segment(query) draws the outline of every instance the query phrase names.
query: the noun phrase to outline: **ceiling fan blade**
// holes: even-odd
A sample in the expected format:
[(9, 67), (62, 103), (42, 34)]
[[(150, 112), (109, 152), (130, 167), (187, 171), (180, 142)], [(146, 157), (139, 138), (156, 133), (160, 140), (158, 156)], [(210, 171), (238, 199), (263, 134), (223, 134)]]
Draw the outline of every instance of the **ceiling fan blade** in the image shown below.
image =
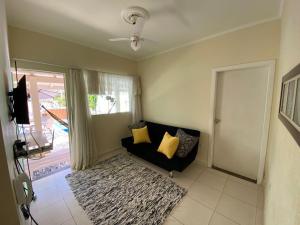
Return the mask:
[(131, 39), (129, 38), (112, 38), (108, 40), (112, 42), (123, 41), (128, 41)]
[(156, 41), (151, 39), (145, 38), (140, 38), (141, 41), (145, 41), (153, 43), (159, 43)]

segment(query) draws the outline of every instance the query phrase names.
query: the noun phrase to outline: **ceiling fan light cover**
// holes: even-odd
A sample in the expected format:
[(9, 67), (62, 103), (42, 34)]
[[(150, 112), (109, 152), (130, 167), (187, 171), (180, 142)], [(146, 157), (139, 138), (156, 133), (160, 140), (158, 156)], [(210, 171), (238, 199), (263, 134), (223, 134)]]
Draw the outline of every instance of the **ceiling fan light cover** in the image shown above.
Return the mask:
[(134, 51), (138, 51), (141, 47), (142, 45), (141, 41), (132, 41), (131, 43), (131, 47)]

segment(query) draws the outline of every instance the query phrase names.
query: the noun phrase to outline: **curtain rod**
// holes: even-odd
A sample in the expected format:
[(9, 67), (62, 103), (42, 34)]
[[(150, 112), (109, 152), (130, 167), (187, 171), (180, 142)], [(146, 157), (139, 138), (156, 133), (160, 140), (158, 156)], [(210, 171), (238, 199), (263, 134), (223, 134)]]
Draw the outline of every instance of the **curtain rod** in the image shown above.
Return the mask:
[(19, 58), (10, 58), (10, 60), (15, 61), (27, 62), (31, 63), (35, 63), (39, 64), (44, 65), (52, 66), (61, 68), (66, 69), (74, 68), (77, 69), (89, 70), (105, 73), (107, 73), (119, 75), (127, 75), (127, 76), (131, 74), (122, 74), (113, 72), (109, 72), (105, 71), (92, 69), (86, 68), (81, 68), (77, 66), (71, 66), (69, 67), (58, 64), (53, 64), (45, 62), (32, 60)]

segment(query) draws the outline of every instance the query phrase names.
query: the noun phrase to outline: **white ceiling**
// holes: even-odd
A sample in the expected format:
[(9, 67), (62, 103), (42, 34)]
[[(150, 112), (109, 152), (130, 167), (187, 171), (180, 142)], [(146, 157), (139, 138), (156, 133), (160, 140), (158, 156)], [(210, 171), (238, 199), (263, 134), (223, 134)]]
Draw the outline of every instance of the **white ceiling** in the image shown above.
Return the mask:
[[(242, 26), (278, 17), (280, 9), (280, 4), (281, 0), (6, 0), (8, 20), (9, 25), (43, 33), (75, 42), (83, 45), (102, 50), (134, 59), (139, 59), (209, 36)], [(115, 37), (129, 37), (132, 26), (124, 22), (121, 18), (120, 14), (121, 10), (130, 6), (141, 6), (147, 9), (150, 13), (150, 18), (145, 25), (143, 35), (145, 38), (154, 40), (156, 42), (145, 42), (142, 47), (138, 52), (134, 52), (127, 42), (109, 42), (108, 39)]]

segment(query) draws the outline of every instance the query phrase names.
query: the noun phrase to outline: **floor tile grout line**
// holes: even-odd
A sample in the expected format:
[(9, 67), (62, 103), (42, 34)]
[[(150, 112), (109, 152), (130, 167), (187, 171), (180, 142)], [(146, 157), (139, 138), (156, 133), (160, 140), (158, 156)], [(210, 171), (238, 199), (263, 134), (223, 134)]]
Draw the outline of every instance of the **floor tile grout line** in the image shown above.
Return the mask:
[(198, 203), (206, 208), (207, 208), (213, 211), (214, 209), (213, 208), (208, 206), (202, 202), (190, 196), (186, 196), (188, 197), (194, 201)]
[(222, 194), (224, 194), (230, 197), (243, 203), (254, 208), (256, 208), (258, 207), (251, 204), (250, 203), (240, 199), (232, 195), (225, 192)]
[[(208, 210), (213, 210), (211, 208), (206, 206), (206, 205), (199, 201), (194, 199), (189, 196), (186, 197), (188, 197), (193, 201), (201, 205), (205, 208), (210, 209)], [(173, 215), (170, 215), (177, 220), (184, 225), (184, 223)], [(183, 202), (183, 198), (182, 201), (180, 202)]]
[(180, 224), (182, 225), (186, 225), (183, 223), (179, 220), (173, 216), (169, 215), (170, 216)]
[[(215, 213), (217, 213), (223, 216), (229, 220), (239, 225), (240, 225), (237, 221), (233, 220), (233, 219), (226, 216), (221, 213), (217, 212), (216, 209), (223, 195), (223, 194), (227, 195), (224, 191), (226, 185), (229, 180), (229, 176), (226, 176), (226, 178), (223, 186), (221, 191), (217, 189), (210, 186), (211, 185), (201, 184), (207, 187), (209, 187), (220, 192), (220, 196), (215, 207), (213, 209), (200, 201), (195, 199), (189, 195), (187, 196), (190, 198), (194, 201), (209, 209), (213, 211), (211, 217), (210, 217), (208, 225), (211, 223), (212, 218)], [(202, 173), (206, 172), (204, 171), (209, 167), (205, 168), (191, 184), (189, 188), (188, 189), (198, 180)], [(175, 218), (178, 222), (178, 220), (174, 215), (173, 218)], [(219, 176), (221, 175), (216, 175), (216, 174), (214, 175)], [(179, 222), (181, 222), (180, 219)], [(239, 200), (238, 198), (237, 200)]]
[[(204, 185), (220, 192), (224, 191), (223, 190), (223, 187), (222, 190), (216, 188), (211, 185), (207, 184), (202, 184)], [(225, 173), (226, 177), (225, 177), (221, 175), (215, 174), (214, 173), (211, 175), (220, 177), (225, 178), (225, 181), (223, 182), (227, 182), (227, 179), (230, 177), (226, 174)], [(201, 174), (205, 172), (205, 170), (209, 169), (209, 167), (208, 167), (206, 168), (205, 168), (203, 172), (199, 175), (198, 179), (199, 181), (199, 179), (201, 175)], [(210, 171), (207, 172), (212, 173)], [(199, 182), (199, 183), (201, 182), (197, 181), (195, 182)]]
[[(229, 177), (229, 181), (231, 182), (240, 184), (241, 185), (246, 187), (244, 188), (251, 189), (256, 189), (254, 190), (258, 193), (258, 184), (254, 184), (254, 182), (252, 187), (249, 186), (251, 185), (241, 182), (240, 182), (236, 180), (231, 180)], [(253, 186), (256, 185), (257, 187), (254, 188)], [(251, 184), (252, 186), (252, 183)]]
[[(207, 208), (212, 210), (213, 212), (209, 220), (209, 223), (211, 223), (212, 218), (215, 213), (217, 213), (216, 209), (221, 199), (224, 194), (229, 196), (255, 208), (256, 212), (255, 217), (255, 222), (256, 220), (257, 214), (257, 210), (261, 210), (256, 206), (254, 207), (254, 206), (246, 202), (228, 194), (224, 192), (226, 184), (230, 181), (239, 183), (238, 181), (230, 180), (228, 175), (226, 176), (224, 184), (221, 191), (220, 190), (205, 184), (199, 182), (200, 184), (213, 189), (220, 192), (220, 195), (217, 202), (216, 206), (213, 208), (209, 207), (201, 202), (188, 195), (187, 196), (189, 197), (196, 202), (197, 202)], [(188, 192), (190, 190), (193, 185), (197, 182), (200, 177), (207, 169), (201, 165), (198, 169), (202, 170), (195, 177), (187, 188)], [(70, 208), (67, 203), (65, 198), (61, 195), (63, 201), (69, 212), (71, 216), (69, 219), (73, 218), (72, 219), (75, 224), (77, 224), (75, 220), (74, 216), (71, 211)], [(231, 221), (237, 223), (237, 222), (226, 216), (221, 213), (218, 212), (218, 213)], [(174, 216), (170, 215), (175, 220), (181, 224), (184, 224)], [(150, 167), (150, 169), (152, 169), (159, 173), (161, 173), (160, 171), (156, 171), (154, 168)], [(257, 190), (256, 197), (257, 199), (258, 197), (258, 192)], [(144, 164), (143, 163), (143, 162), (138, 161), (138, 163)], [(55, 184), (55, 189), (60, 189), (56, 186)], [(221, 176), (217, 174), (213, 175), (219, 176)], [(177, 182), (173, 180), (175, 183)], [(146, 166), (148, 165), (143, 165)]]
[(219, 213), (221, 212), (216, 211), (217, 207), (220, 202), (221, 199), (224, 194), (227, 195), (224, 191), (225, 189), (225, 187), (228, 182), (228, 181), (232, 181), (229, 179), (229, 175), (228, 177), (227, 175), (226, 180), (223, 187), (219, 198), (216, 205), (215, 209), (214, 209), (212, 217), (211, 217), (208, 225), (211, 223), (212, 218), (215, 213), (217, 213), (223, 216), (229, 220), (239, 225), (241, 225), (240, 223), (234, 220), (234, 219), (222, 214), (223, 213)]
[[(258, 195), (258, 191), (256, 191), (256, 205), (252, 205), (252, 204), (244, 200), (240, 199), (239, 198), (228, 193), (224, 192), (224, 191), (223, 189), (224, 194), (229, 196), (246, 204), (252, 207), (257, 208), (258, 203), (257, 205), (258, 200), (257, 202)], [(229, 179), (228, 180), (226, 183), (229, 181), (232, 182), (240, 183), (238, 181), (234, 181)], [(224, 187), (225, 189), (225, 184)]]
[(202, 173), (205, 173), (203, 172), (207, 169), (205, 167), (200, 173), (192, 182), (187, 189), (189, 190), (192, 185), (196, 182), (197, 182), (197, 181), (200, 177)]
[[(203, 171), (200, 172), (200, 173), (194, 180), (186, 189), (187, 189), (187, 193), (188, 193), (190, 188), (196, 181), (206, 169), (205, 167), (203, 170)], [(201, 202), (198, 201), (192, 198), (187, 194), (186, 193), (186, 197), (188, 197), (200, 204), (206, 208), (210, 209), (212, 209), (208, 207)], [(183, 225), (185, 225), (185, 224), (174, 216), (170, 214), (170, 216), (171, 216)], [(180, 202), (178, 204), (183, 202), (184, 200), (184, 198), (182, 198)], [(174, 182), (176, 183), (175, 180)]]
[[(226, 184), (229, 182), (227, 181), (233, 181), (229, 179), (229, 176), (228, 179), (226, 181), (222, 191), (221, 198), (223, 195), (227, 195), (233, 198), (234, 199), (246, 204), (251, 206), (252, 208), (253, 206), (240, 200), (241, 199), (237, 199), (236, 197), (229, 195), (228, 194), (224, 192)], [(219, 214), (223, 216), (233, 222), (237, 224), (241, 225), (240, 223), (232, 218), (229, 217), (219, 212), (216, 212)], [(255, 221), (256, 219), (256, 209), (255, 211)], [(217, 206), (219, 203), (218, 201)], [(255, 209), (257, 208), (255, 207), (254, 207)]]
[[(209, 207), (203, 203), (195, 199), (190, 196), (187, 197), (191, 198), (194, 201), (198, 203), (206, 208), (210, 209), (211, 211), (212, 209), (212, 213), (211, 217), (210, 217), (208, 225), (209, 225), (209, 223), (210, 223), (214, 213), (216, 212), (216, 208), (220, 200), (224, 190), (224, 188), (228, 180), (228, 176), (226, 176), (225, 182), (223, 186), (222, 191), (219, 190), (218, 191), (222, 192), (220, 194), (220, 196), (215, 207), (214, 208), (213, 210), (211, 207)], [(204, 169), (199, 175), (192, 183), (190, 186), (192, 186), (201, 175), (208, 167)], [(211, 187), (212, 186), (206, 185), (204, 186), (209, 187), (215, 190), (216, 190), (218, 189), (216, 189)], [(236, 222), (231, 219), (227, 217), (225, 218), (227, 218), (236, 223)], [(174, 215), (173, 217), (177, 219)], [(218, 174), (217, 176), (219, 176)]]
[(199, 182), (201, 181), (197, 181), (193, 183), (193, 184), (197, 182), (198, 183), (202, 185), (210, 188), (216, 191), (221, 192), (223, 191), (221, 190), (216, 188), (211, 185), (203, 183)]
[(220, 215), (221, 215), (226, 218), (232, 222), (236, 223), (238, 225), (243, 225), (241, 224), (240, 223), (225, 215), (219, 212), (215, 212)]
[[(221, 192), (220, 193), (220, 197), (222, 194), (223, 188), (221, 191), (209, 185), (201, 183), (198, 181), (196, 181), (200, 178), (201, 174), (205, 172), (206, 168), (199, 174), (199, 175), (192, 183), (190, 186), (190, 187), (197, 182), (198, 184), (199, 182), (199, 184), (212, 189), (215, 191)], [(210, 209), (214, 210), (215, 209), (211, 207), (196, 199), (190, 195), (188, 194), (189, 197), (197, 202)], [(227, 177), (226, 178), (227, 180)], [(226, 183), (226, 180), (225, 181)], [(225, 184), (224, 185), (225, 187)]]
[(213, 211), (213, 213), (209, 221), (208, 225), (211, 223), (213, 215), (216, 213), (216, 210), (221, 199), (224, 191), (225, 185), (227, 184), (229, 177), (227, 176), (225, 181), (220, 195), (215, 207)]
[[(68, 204), (67, 203), (65, 198), (63, 196), (62, 198), (63, 200), (65, 205), (66, 205), (67, 208), (75, 224), (77, 225), (77, 223), (71, 210)], [(74, 196), (73, 192), (72, 193)]]

